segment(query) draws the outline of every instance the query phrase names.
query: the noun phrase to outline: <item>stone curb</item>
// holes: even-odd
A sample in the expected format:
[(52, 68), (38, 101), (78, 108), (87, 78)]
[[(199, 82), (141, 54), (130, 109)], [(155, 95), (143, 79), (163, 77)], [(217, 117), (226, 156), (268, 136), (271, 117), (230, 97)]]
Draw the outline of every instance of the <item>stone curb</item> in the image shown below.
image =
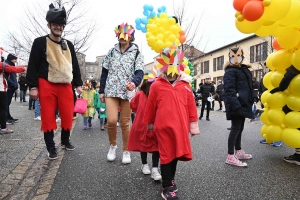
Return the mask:
[[(50, 161), (47, 156), (47, 151), (45, 147), (44, 140), (42, 137), (39, 142), (24, 158), (0, 183), (0, 200), (24, 200), (22, 199), (46, 200), (49, 194), (60, 165), (64, 155), (65, 151), (58, 147), (58, 159)], [(54, 140), (57, 146), (60, 144), (60, 128), (55, 133)], [(72, 133), (77, 120), (73, 120), (71, 132)]]

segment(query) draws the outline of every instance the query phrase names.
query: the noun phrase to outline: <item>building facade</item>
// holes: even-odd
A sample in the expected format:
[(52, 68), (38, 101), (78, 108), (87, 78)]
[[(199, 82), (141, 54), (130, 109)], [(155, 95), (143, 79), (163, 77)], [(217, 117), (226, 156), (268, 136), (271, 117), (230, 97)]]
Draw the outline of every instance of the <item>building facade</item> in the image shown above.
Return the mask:
[(249, 69), (251, 70), (254, 77), (259, 81), (260, 81), (265, 71), (265, 66), (264, 64), (269, 54), (273, 53), (272, 42), (273, 37), (259, 37), (255, 35), (252, 35), (243, 39), (219, 48), (210, 52), (208, 52), (198, 57), (190, 60), (194, 66), (194, 73), (195, 85), (198, 89), (198, 84), (204, 81), (206, 76), (210, 76), (213, 81), (223, 80), (224, 72), (224, 67), (229, 60), (228, 54), (229, 52), (229, 48), (238, 47), (242, 47), (244, 54), (244, 64), (249, 64), (253, 67)]
[(84, 82), (86, 75), (86, 71), (85, 62), (86, 64), (85, 59), (86, 55), (82, 53), (77, 52), (76, 54), (80, 70), (81, 74), (81, 78)]
[(97, 81), (97, 82), (100, 81), (101, 72), (102, 72), (101, 64), (105, 56), (106, 55), (98, 56), (96, 57), (96, 61), (94, 62), (86, 62), (85, 59), (86, 55), (82, 53), (76, 53), (80, 69), (81, 75), (82, 80), (93, 79)]

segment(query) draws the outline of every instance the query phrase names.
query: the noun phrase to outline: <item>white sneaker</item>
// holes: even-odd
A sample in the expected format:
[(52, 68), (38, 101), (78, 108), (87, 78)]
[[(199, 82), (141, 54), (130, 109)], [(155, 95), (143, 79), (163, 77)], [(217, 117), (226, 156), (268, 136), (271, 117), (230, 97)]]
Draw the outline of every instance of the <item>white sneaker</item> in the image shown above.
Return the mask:
[(117, 144), (116, 146), (112, 146), (111, 144), (109, 151), (107, 155), (107, 160), (110, 161), (114, 161), (116, 158), (116, 154)]
[(142, 165), (141, 169), (143, 174), (146, 175), (152, 174), (151, 173), (150, 169), (148, 165), (149, 164), (146, 164)]
[(119, 123), (118, 121), (116, 126), (119, 127)]
[(13, 133), (13, 130), (12, 130), (7, 127), (8, 128), (2, 129), (0, 129), (0, 134), (6, 134)]
[(123, 164), (127, 164), (131, 163), (131, 161), (130, 152), (128, 151), (124, 151), (123, 154), (122, 162)]
[(151, 178), (155, 180), (156, 181), (158, 181), (162, 179), (162, 177), (158, 171), (152, 171), (151, 176)]
[(41, 117), (39, 116), (37, 117), (35, 117), (34, 120), (36, 120), (41, 121)]

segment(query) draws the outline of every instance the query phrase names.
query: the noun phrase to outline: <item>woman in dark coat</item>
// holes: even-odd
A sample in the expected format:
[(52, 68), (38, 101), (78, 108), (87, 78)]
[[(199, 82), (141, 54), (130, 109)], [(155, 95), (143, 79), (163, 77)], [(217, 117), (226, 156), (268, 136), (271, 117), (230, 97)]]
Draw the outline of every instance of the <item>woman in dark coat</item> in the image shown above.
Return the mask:
[(246, 153), (242, 150), (241, 145), (241, 137), (245, 122), (245, 118), (253, 119), (252, 104), (253, 106), (252, 87), (252, 75), (249, 69), (250, 66), (242, 64), (244, 58), (242, 48), (241, 50), (239, 47), (230, 49), (229, 56), (230, 63), (226, 64), (225, 68), (224, 81), (225, 104), (226, 110), (226, 114), (227, 120), (232, 120), (232, 125), (228, 140), (228, 155), (225, 163), (233, 165), (242, 167), (246, 167), (248, 165), (246, 163), (239, 161), (245, 159), (251, 159), (252, 155)]

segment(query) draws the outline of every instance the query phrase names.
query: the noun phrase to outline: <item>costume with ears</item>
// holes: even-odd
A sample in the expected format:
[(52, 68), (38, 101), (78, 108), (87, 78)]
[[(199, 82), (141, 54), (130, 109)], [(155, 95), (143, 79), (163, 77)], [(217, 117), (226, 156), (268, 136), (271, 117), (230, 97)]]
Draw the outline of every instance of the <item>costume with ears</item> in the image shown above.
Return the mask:
[(247, 166), (247, 164), (242, 162), (238, 160), (239, 158), (244, 159), (249, 159), (253, 157), (249, 154), (245, 154), (241, 147), (241, 139), (242, 133), (244, 128), (245, 118), (253, 119), (252, 104), (253, 106), (252, 89), (252, 75), (249, 69), (249, 65), (242, 64), (244, 58), (242, 49), (238, 47), (230, 49), (229, 54), (229, 59), (230, 63), (227, 63), (225, 67), (224, 82), (225, 105), (226, 109), (226, 114), (227, 120), (231, 120), (232, 125), (228, 140), (228, 155), (225, 163), (241, 167)]
[[(82, 86), (83, 82), (82, 81), (79, 67), (74, 47), (70, 41), (60, 38), (60, 41), (55, 41), (51, 39), (50, 35), (46, 35), (35, 39), (33, 43), (29, 59), (26, 79), (31, 90), (38, 89), (38, 93), (41, 107), (41, 117), (42, 121), (41, 125), (41, 129), (45, 134), (45, 140), (48, 150), (50, 148), (54, 148), (55, 144), (53, 140), (53, 131), (57, 129), (55, 113), (56, 109), (58, 108), (61, 118), (62, 135), (61, 136), (62, 144), (69, 144), (70, 131), (72, 127), (72, 123), (74, 108), (74, 99), (72, 89), (72, 82), (75, 87)], [(53, 22), (64, 26), (66, 23), (66, 12), (64, 8), (60, 8), (58, 9), (54, 8), (53, 4), (50, 4), (49, 9), (47, 13), (46, 18), (51, 27)]]

